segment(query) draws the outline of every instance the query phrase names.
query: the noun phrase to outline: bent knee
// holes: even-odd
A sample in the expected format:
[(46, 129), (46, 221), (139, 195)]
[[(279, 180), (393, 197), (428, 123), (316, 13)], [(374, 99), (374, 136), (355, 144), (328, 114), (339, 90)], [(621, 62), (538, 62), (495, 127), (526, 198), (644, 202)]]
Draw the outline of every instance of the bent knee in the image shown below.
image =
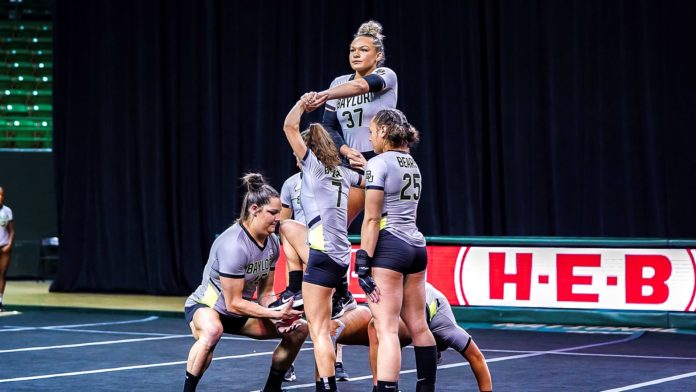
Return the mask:
[(291, 336), (293, 340), (304, 341), (309, 334), (309, 328), (307, 323), (305, 322), (301, 322), (299, 326), (297, 328), (291, 335)]
[(308, 332), (311, 336), (316, 337), (326, 335), (330, 335), (330, 329), (328, 323), (320, 322), (322, 323), (308, 323), (306, 328)]
[(373, 317), (373, 322), (374, 326), (378, 332), (383, 331), (398, 332), (400, 318), (398, 316), (394, 317)]
[(408, 330), (413, 337), (426, 335), (431, 333), (427, 324), (424, 320), (417, 320), (407, 325)]
[(198, 329), (198, 340), (202, 343), (208, 346), (213, 346), (217, 344), (221, 338), (224, 331), (222, 325), (218, 324), (211, 324)]
[(288, 238), (297, 238), (297, 236), (302, 236), (306, 235), (306, 226), (298, 221), (290, 219), (288, 219), (281, 222), (280, 227), (280, 233), (283, 237)]

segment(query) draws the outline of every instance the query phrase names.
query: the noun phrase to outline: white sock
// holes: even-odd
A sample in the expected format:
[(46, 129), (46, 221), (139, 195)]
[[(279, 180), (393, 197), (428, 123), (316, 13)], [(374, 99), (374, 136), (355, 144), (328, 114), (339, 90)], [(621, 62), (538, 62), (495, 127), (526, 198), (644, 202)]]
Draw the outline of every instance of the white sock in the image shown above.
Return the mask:
[[(341, 344), (337, 344), (336, 347), (336, 362), (342, 362), (342, 355), (343, 345)], [(341, 322), (341, 326), (336, 332), (336, 337), (338, 338), (345, 327), (345, 326), (346, 325)]]

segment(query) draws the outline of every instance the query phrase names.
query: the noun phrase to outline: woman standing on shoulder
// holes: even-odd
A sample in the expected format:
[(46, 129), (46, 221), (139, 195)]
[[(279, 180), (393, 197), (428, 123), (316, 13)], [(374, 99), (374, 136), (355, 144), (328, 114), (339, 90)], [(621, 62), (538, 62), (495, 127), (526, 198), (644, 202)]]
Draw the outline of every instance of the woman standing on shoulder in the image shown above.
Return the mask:
[[(369, 125), (374, 115), (381, 109), (397, 107), (398, 85), (396, 72), (384, 66), (386, 57), (381, 24), (372, 20), (361, 24), (349, 47), (349, 63), (354, 72), (335, 78), (327, 90), (305, 94), (303, 99), (307, 105), (307, 111), (311, 111), (326, 103), (322, 124), (329, 133), (342, 156), (346, 159), (349, 167), (362, 171), (369, 159), (375, 156), (370, 141)], [(348, 224), (364, 209), (365, 191), (361, 189), (352, 189), (349, 196), (348, 217)]]
[[(310, 92), (303, 96), (307, 111), (311, 111), (326, 103), (323, 120), (323, 125), (332, 137), (346, 165), (362, 174), (368, 159), (375, 157), (370, 140), (369, 125), (374, 115), (383, 109), (396, 107), (398, 94), (398, 84), (396, 72), (384, 66), (386, 56), (381, 23), (371, 20), (359, 27), (349, 47), (349, 64), (354, 72), (335, 78), (328, 89), (320, 92)], [(355, 308), (356, 303), (349, 291), (346, 277), (345, 281), (338, 287), (334, 296), (332, 315), (338, 318), (344, 311)], [(348, 200), (348, 226), (363, 211), (365, 202), (365, 193), (364, 189), (352, 188)]]

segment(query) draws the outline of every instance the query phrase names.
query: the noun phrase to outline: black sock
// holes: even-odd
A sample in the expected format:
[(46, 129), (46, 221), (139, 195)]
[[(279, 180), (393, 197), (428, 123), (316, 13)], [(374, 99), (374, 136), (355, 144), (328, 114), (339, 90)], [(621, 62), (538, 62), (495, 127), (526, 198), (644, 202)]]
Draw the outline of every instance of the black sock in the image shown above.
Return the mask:
[(414, 346), (418, 381), (416, 385), (416, 392), (427, 392), (434, 391), (434, 387), (436, 379), (437, 365), (437, 350), (436, 346)]
[(265, 386), (262, 392), (274, 392), (279, 391), (284, 380), (284, 376), (287, 370), (283, 371), (277, 370), (271, 367), (267, 381)]
[(337, 391), (336, 379), (334, 375), (330, 377), (321, 377), (320, 380), (316, 381), (316, 392), (333, 392)]
[(336, 288), (334, 295), (334, 297), (338, 298), (342, 297), (347, 293), (348, 289), (347, 273), (345, 274), (341, 280)]
[(384, 381), (378, 381), (376, 389), (379, 392), (394, 392), (396, 391), (398, 387), (398, 383), (396, 382)]
[(296, 293), (300, 291), (301, 291), (301, 289), (303, 278), (303, 273), (300, 269), (299, 271), (290, 271), (289, 274), (289, 283), (288, 287), (292, 292)]
[(194, 392), (196, 389), (197, 385), (200, 380), (201, 376), (195, 376), (190, 373), (186, 370), (186, 375), (184, 387), (183, 391), (186, 392)]

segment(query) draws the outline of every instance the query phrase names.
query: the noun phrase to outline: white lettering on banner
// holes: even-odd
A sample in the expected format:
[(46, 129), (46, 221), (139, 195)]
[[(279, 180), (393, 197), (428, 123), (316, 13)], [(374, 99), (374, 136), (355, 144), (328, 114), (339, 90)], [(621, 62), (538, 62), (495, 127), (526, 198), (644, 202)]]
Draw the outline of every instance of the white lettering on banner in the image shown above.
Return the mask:
[(696, 311), (696, 266), (694, 250), (680, 249), (632, 249), (554, 248), (462, 247), (454, 269), (456, 297), (461, 305), (533, 307), (639, 310)]
[(462, 276), (462, 266), (463, 262), (466, 258), (468, 252), (470, 248), (468, 247), (462, 247), (459, 252), (457, 258), (454, 275), (455, 279), (454, 281), (455, 285), (455, 289), (456, 295), (460, 305), (468, 306), (469, 305), (464, 296), (464, 292), (462, 288), (462, 279), (457, 278)]

